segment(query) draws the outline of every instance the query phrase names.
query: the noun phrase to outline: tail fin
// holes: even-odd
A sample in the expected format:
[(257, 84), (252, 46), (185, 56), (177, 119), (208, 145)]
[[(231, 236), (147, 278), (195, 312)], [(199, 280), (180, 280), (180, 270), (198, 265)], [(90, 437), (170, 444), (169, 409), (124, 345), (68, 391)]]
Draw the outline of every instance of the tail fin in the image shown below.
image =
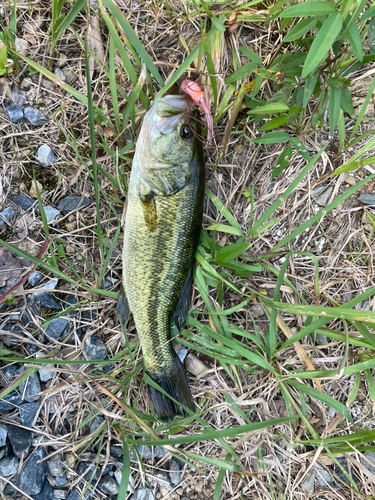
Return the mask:
[[(178, 356), (175, 356), (172, 361), (172, 369), (164, 372), (161, 374), (156, 376), (149, 373), (148, 375), (168, 394), (183, 405), (195, 412), (195, 405), (193, 400), (182, 364)], [(160, 420), (171, 421), (175, 415), (184, 415), (185, 413), (183, 409), (166, 396), (149, 385), (151, 397), (156, 412)]]

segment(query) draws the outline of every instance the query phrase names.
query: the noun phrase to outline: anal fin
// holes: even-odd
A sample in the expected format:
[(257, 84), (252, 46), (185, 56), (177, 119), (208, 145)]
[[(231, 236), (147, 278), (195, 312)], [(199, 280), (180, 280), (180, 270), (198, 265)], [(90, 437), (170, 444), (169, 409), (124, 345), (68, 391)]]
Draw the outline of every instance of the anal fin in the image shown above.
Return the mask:
[(170, 324), (171, 330), (175, 325), (178, 329), (180, 333), (185, 326), (190, 306), (191, 298), (191, 292), (193, 280), (193, 265), (189, 270), (180, 294), (179, 299), (173, 312), (170, 319)]
[(125, 328), (127, 324), (130, 316), (130, 310), (128, 302), (126, 297), (124, 288), (122, 283), (121, 283), (119, 296), (118, 298), (117, 309), (119, 320)]

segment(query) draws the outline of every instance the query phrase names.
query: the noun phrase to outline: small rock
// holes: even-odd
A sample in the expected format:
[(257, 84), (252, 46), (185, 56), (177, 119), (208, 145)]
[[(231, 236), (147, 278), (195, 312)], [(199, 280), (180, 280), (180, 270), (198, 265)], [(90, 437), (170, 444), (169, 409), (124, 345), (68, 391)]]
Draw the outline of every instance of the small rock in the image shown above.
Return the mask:
[(24, 109), (24, 115), (27, 120), (33, 125), (36, 126), (40, 126), (47, 122), (48, 121), (42, 114), (38, 109), (29, 106)]
[[(44, 189), (43, 186), (40, 182), (36, 180), (36, 181), (33, 180), (29, 191), (29, 195), (33, 198), (36, 199), (37, 197), (37, 191), (36, 187), (38, 188), (39, 194), (43, 194), (42, 193)], [(36, 186), (35, 184), (36, 182)]]
[(104, 289), (108, 289), (112, 288), (115, 284), (119, 282), (119, 279), (107, 276), (104, 279), (104, 284), (103, 282)]
[(20, 89), (24, 91), (26, 91), (30, 90), (33, 85), (31, 78), (24, 78), (20, 86)]
[(13, 410), (22, 402), (22, 400), (19, 394), (18, 394), (15, 390), (10, 393), (2, 398), (0, 401), (0, 414), (1, 414), (8, 411)]
[(85, 340), (83, 350), (87, 360), (102, 360), (106, 358), (107, 354), (107, 350), (104, 344), (101, 340), (94, 336), (91, 336)]
[(66, 76), (64, 72), (59, 68), (56, 68), (55, 72), (54, 73), (62, 82), (66, 82)]
[(33, 287), (37, 285), (41, 280), (43, 277), (44, 276), (40, 273), (36, 271), (35, 271), (31, 273), (27, 281)]
[(70, 245), (66, 245), (65, 248), (65, 252), (68, 254), (72, 254), (76, 253), (76, 250), (74, 246)]
[(16, 37), (14, 42), (16, 51), (17, 52), (21, 55), (26, 56), (28, 55), (29, 48), (29, 44), (26, 40)]
[(0, 447), (1, 447), (5, 446), (6, 442), (7, 434), (7, 428), (4, 426), (0, 424)]
[(5, 224), (11, 225), (13, 219), (17, 216), (18, 212), (12, 207), (8, 207), (6, 208), (0, 212), (0, 227), (5, 227)]
[(21, 420), (23, 426), (28, 427), (32, 427), (33, 422), (37, 413), (38, 412), (40, 407), (40, 403), (38, 402), (31, 402), (29, 403), (24, 403), (20, 406), (19, 411), (20, 416)]
[(8, 435), (13, 451), (17, 458), (21, 459), (26, 457), (28, 453), (32, 443), (32, 433), (27, 430), (13, 425), (9, 425), (8, 430)]
[(96, 415), (90, 424), (90, 434), (93, 434), (101, 425), (104, 421), (104, 417), (101, 415)]
[[(129, 481), (127, 489), (127, 492), (132, 492), (134, 488), (135, 481), (133, 477), (130, 474), (129, 477)], [(118, 469), (116, 469), (115, 473), (114, 471), (114, 476), (118, 484), (120, 485), (122, 477), (122, 470)]]
[(49, 90), (53, 90), (55, 89), (55, 85), (54, 82), (47, 78), (42, 78), (41, 85), (44, 89)]
[(4, 78), (0, 78), (0, 99), (1, 101), (6, 100), (10, 100), (11, 98), (11, 90), (8, 82), (6, 78), (2, 77)]
[[(375, 474), (375, 452), (364, 452), (362, 455), (368, 459), (366, 461), (361, 455), (360, 457), (360, 461), (361, 463), (370, 473)], [(370, 463), (368, 462), (369, 460), (370, 462)], [(370, 464), (373, 463), (373, 465)]]
[(25, 305), (25, 300), (21, 300), (18, 305), (21, 311), (20, 320), (25, 326), (35, 327), (37, 322), (37, 318), (39, 314), (39, 310), (37, 304), (32, 300), (28, 301)]
[[(315, 201), (320, 206), (326, 206), (327, 204), (333, 188), (329, 188), (325, 190), (325, 187), (321, 187), (323, 188), (316, 188), (316, 189), (312, 191), (312, 196), (316, 196), (315, 191), (318, 195)], [(322, 192), (322, 194), (319, 193)], [(325, 191), (323, 192), (324, 189)]]
[(37, 206), (37, 202), (36, 202), (31, 198), (23, 193), (19, 193), (19, 194), (14, 196), (12, 199), (13, 203), (14, 203), (19, 206), (25, 211), (29, 210), (31, 207), (35, 207)]
[(319, 345), (326, 345), (328, 343), (328, 339), (327, 336), (317, 333), (316, 336), (316, 344)]
[(365, 205), (375, 205), (375, 196), (370, 194), (361, 194), (358, 199), (359, 202)]
[(26, 93), (18, 88), (19, 87), (15, 87), (12, 91), (12, 93), (11, 97), (12, 101), (15, 105), (19, 105), (19, 106), (27, 104)]
[(65, 475), (60, 475), (62, 476), (58, 476), (54, 479), (56, 479), (56, 485), (57, 487), (66, 485), (68, 482), (68, 481)]
[(67, 65), (68, 57), (66, 56), (67, 55), (62, 53), (62, 54), (59, 55), (59, 58), (57, 62), (57, 66), (60, 68), (62, 68)]
[(4, 458), (0, 460), (0, 470), (1, 476), (6, 477), (10, 476), (17, 473), (18, 470), (19, 460), (15, 457), (11, 458)]
[(58, 205), (58, 209), (65, 215), (69, 212), (75, 210), (81, 210), (87, 206), (91, 204), (91, 199), (89, 198), (74, 195), (63, 198)]
[(155, 496), (153, 492), (145, 488), (138, 488), (137, 493), (137, 500), (154, 500), (155, 498)]
[(356, 181), (354, 177), (352, 176), (347, 176), (345, 179), (345, 183), (347, 183), (349, 185), (354, 186), (356, 183)]
[(56, 310), (58, 311), (62, 309), (61, 302), (56, 299), (53, 295), (52, 293), (46, 292), (48, 293), (44, 293), (36, 298), (35, 301), (37, 304), (48, 309)]
[(81, 498), (81, 494), (80, 493), (77, 489), (73, 489), (70, 493), (68, 499), (66, 500), (79, 500)]
[(301, 484), (302, 488), (308, 493), (313, 494), (315, 490), (315, 486), (314, 484), (316, 476), (316, 469), (312, 467), (308, 472), (304, 480)]
[(102, 479), (99, 485), (100, 490), (105, 494), (109, 495), (110, 496), (117, 495), (119, 491), (119, 486), (115, 480), (108, 474), (102, 478)]
[(155, 479), (158, 483), (169, 491), (170, 491), (174, 488), (173, 487), (169, 479), (169, 477), (167, 473), (163, 472), (161, 473), (155, 474)]
[[(20, 384), (18, 388), (21, 396), (23, 399), (29, 402), (33, 402), (40, 398), (39, 394), (41, 391), (40, 385), (38, 377), (36, 373), (32, 373), (27, 379)], [(17, 375), (21, 375), (27, 368), (23, 366), (17, 371)]]
[(39, 462), (45, 458), (46, 454), (45, 450), (41, 448), (33, 452), (30, 456), (25, 466), (20, 475), (20, 489), (25, 493), (29, 495), (35, 495), (41, 492), (43, 485), (44, 487), (45, 475), (47, 466), (45, 461)]
[(19, 476), (17, 475), (12, 478), (12, 479), (10, 483), (6, 483), (6, 484), (2, 493), (4, 494), (6, 498), (10, 497), (14, 497), (14, 496), (19, 494), (19, 491), (14, 486), (19, 487)]
[(33, 500), (53, 500), (54, 498), (54, 491), (46, 478), (43, 487), (40, 493), (32, 496)]
[(187, 355), (188, 351), (186, 348), (181, 346), (177, 352), (177, 354), (181, 362), (185, 362), (184, 361)]
[(67, 499), (68, 495), (68, 492), (65, 490), (59, 490), (55, 489), (54, 492), (54, 498), (63, 500)]
[(185, 361), (187, 371), (188, 371), (195, 376), (200, 376), (207, 372), (209, 369), (208, 365), (203, 361), (198, 358), (198, 357), (191, 353), (186, 357), (186, 363)]
[(33, 292), (34, 297), (37, 297), (41, 296), (45, 294), (45, 290), (53, 290), (57, 287), (58, 281), (58, 279), (53, 279), (49, 281), (37, 288), (44, 291), (37, 292), (39, 291), (37, 291)]
[(74, 70), (70, 68), (66, 68), (64, 72), (66, 77), (66, 82), (70, 85), (71, 85), (77, 80), (78, 76), (74, 71)]
[[(46, 382), (52, 379), (54, 375), (54, 371), (48, 370), (44, 368), (39, 370), (39, 377), (42, 382)], [(49, 365), (45, 365), (46, 367), (50, 367), (53, 365), (47, 364)]]
[(13, 123), (17, 123), (24, 118), (24, 113), (22, 107), (18, 105), (11, 105), (7, 107), (6, 106), (5, 111), (8, 116), (9, 120)]
[(181, 469), (180, 465), (176, 459), (172, 457), (169, 467), (169, 474), (170, 482), (175, 486), (180, 483), (181, 477)]
[(263, 306), (260, 304), (253, 304), (248, 308), (253, 315), (254, 313), (254, 316), (259, 317), (264, 316), (265, 314)]
[(44, 207), (43, 207), (46, 218), (48, 223), (55, 221), (57, 216), (60, 214), (60, 211), (52, 207), (48, 206)]
[[(336, 478), (336, 485), (339, 487), (343, 487), (343, 483), (350, 485), (350, 481), (349, 480), (341, 469), (336, 463), (335, 465), (334, 474)], [(337, 460), (348, 475), (350, 476), (349, 470), (347, 465), (347, 461), (346, 457), (336, 457)]]
[(43, 144), (38, 148), (37, 157), (39, 162), (42, 166), (47, 167), (53, 165), (55, 161), (55, 156), (53, 150), (47, 144)]
[(56, 318), (51, 320), (51, 321), (47, 326), (46, 330), (45, 331), (45, 335), (50, 339), (55, 340), (59, 340), (63, 335), (63, 333), (69, 322), (67, 319), (61, 318)]
[(321, 464), (317, 462), (313, 465), (317, 472), (316, 477), (316, 478), (321, 486), (326, 486), (333, 481), (333, 479), (329, 473)]

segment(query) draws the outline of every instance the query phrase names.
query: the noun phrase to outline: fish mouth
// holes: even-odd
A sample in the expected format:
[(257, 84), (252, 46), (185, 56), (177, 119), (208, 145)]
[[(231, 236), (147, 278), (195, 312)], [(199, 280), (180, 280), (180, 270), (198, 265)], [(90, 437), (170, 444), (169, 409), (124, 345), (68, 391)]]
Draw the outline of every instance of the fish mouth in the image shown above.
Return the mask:
[(159, 99), (156, 105), (155, 113), (157, 118), (156, 128), (164, 135), (167, 135), (175, 130), (182, 117), (186, 112), (188, 107), (188, 101), (185, 95), (168, 95)]

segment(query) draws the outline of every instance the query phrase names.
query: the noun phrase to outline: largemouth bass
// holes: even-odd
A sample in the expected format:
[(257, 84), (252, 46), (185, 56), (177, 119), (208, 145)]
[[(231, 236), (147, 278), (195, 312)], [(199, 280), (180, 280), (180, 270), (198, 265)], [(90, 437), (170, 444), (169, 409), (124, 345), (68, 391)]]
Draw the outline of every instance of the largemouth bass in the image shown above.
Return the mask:
[[(192, 103), (187, 95), (177, 95), (171, 94), (157, 99), (145, 116), (137, 143), (128, 190), (123, 249), (123, 293), (119, 296), (118, 311), (124, 325), (132, 312), (141, 344), (145, 371), (167, 394), (189, 409), (194, 410), (195, 406), (182, 365), (172, 346), (170, 333), (173, 322), (181, 331), (185, 324), (190, 304), (194, 262), (202, 221), (205, 175), (203, 148), (199, 136), (200, 128), (197, 120), (190, 112)], [(156, 413), (161, 419), (170, 420), (176, 415), (184, 413), (179, 405), (150, 385), (150, 392)]]

